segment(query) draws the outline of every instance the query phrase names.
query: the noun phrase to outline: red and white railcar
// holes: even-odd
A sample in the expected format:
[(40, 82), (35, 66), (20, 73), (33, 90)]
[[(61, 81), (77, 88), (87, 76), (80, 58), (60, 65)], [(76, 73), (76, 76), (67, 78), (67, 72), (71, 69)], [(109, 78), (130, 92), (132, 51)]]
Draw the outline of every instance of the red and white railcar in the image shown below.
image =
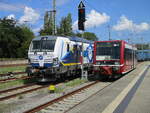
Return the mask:
[(135, 55), (136, 48), (132, 45), (129, 44), (122, 40), (112, 40), (110, 41), (96, 41), (94, 44), (94, 75), (109, 77), (113, 77), (124, 74), (134, 69), (136, 65), (137, 62), (136, 57), (136, 53)]

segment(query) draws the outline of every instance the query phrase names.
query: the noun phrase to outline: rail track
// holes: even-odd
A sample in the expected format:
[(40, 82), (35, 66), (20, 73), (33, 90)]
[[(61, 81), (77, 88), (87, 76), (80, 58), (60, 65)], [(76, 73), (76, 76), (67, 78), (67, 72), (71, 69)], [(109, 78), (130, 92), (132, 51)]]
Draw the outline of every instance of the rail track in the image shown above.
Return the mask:
[(9, 73), (1, 74), (0, 73), (0, 77), (7, 76), (9, 76), (21, 74), (25, 74), (27, 72), (7, 72)]
[(23, 80), (33, 78), (28, 76), (22, 76), (24, 77), (14, 78), (9, 78), (0, 80), (0, 83), (4, 83), (15, 80)]
[(17, 75), (22, 74), (26, 74), (26, 72), (11, 72), (4, 74), (0, 74), (0, 83), (3, 83), (8, 82), (14, 80), (22, 80), (32, 78), (30, 77), (29, 77), (25, 75), (24, 75), (21, 77), (14, 77)]
[(16, 66), (14, 67), (20, 66), (24, 66), (28, 65), (28, 63), (25, 63), (21, 64), (12, 64), (4, 65), (0, 65), (0, 67), (13, 67)]
[(37, 106), (37, 107), (24, 112), (25, 113), (32, 113), (36, 112), (43, 113), (64, 113), (72, 109), (76, 106), (93, 96), (97, 94), (97, 93), (101, 91), (105, 88), (112, 84), (111, 82), (105, 83), (101, 88), (100, 86), (101, 82), (95, 81), (97, 82), (93, 82), (83, 87), (71, 92), (64, 95), (53, 100), (39, 106)]
[(35, 84), (30, 84), (18, 87), (10, 89), (0, 91), (0, 101), (2, 101), (17, 97), (17, 96), (28, 93), (41, 89), (48, 87), (48, 85), (40, 86), (42, 85), (37, 85), (34, 83)]

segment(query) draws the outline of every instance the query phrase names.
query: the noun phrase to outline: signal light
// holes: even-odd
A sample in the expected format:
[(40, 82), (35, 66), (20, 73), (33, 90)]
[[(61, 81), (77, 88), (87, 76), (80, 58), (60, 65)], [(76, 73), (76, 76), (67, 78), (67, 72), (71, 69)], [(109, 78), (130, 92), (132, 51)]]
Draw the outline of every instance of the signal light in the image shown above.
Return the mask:
[(81, 22), (85, 22), (85, 9), (79, 9), (79, 11), (78, 18), (79, 16), (78, 20)]
[(85, 9), (83, 8), (81, 9), (79, 9), (78, 14), (78, 26), (79, 30), (84, 30), (84, 26), (85, 18)]
[(86, 21), (85, 18), (85, 6), (82, 1), (81, 1), (78, 7), (78, 29), (80, 30), (84, 30), (84, 22)]

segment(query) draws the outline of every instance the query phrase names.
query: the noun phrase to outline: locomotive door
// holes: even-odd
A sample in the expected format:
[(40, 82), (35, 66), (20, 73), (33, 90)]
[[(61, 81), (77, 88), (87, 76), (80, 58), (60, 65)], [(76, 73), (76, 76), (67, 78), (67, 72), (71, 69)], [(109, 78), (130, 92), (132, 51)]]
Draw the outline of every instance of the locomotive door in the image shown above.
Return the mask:
[(73, 47), (74, 55), (73, 56), (75, 60), (75, 63), (80, 63), (80, 49), (79, 45), (75, 44)]

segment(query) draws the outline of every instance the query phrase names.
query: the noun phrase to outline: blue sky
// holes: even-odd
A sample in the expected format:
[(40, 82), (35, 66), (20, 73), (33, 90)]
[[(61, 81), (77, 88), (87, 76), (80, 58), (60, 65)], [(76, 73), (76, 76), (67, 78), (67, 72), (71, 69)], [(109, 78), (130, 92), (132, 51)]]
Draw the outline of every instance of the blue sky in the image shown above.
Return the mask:
[[(134, 43), (141, 42), (141, 38), (143, 38), (143, 42), (148, 43), (150, 43), (150, 12), (149, 14), (150, 8), (150, 1), (148, 0), (83, 0), (84, 4), (85, 2), (87, 20), (85, 24), (86, 26), (86, 31), (93, 32), (99, 37), (99, 40), (108, 40), (108, 25), (110, 25), (111, 37), (113, 39), (121, 39), (126, 40), (129, 38), (133, 44)], [(43, 19), (45, 11), (53, 9), (52, 8), (52, 0), (0, 0), (0, 18), (6, 17), (10, 18), (12, 17), (17, 19), (20, 24), (24, 23), (24, 21), (29, 21), (25, 23), (35, 32), (36, 32), (42, 27), (43, 23)], [(73, 14), (72, 15), (73, 23), (73, 28), (75, 32), (78, 32), (77, 27), (78, 10), (77, 9), (80, 2), (80, 0), (56, 0), (57, 8), (57, 25), (60, 21), (61, 17), (65, 16), (69, 13)]]

